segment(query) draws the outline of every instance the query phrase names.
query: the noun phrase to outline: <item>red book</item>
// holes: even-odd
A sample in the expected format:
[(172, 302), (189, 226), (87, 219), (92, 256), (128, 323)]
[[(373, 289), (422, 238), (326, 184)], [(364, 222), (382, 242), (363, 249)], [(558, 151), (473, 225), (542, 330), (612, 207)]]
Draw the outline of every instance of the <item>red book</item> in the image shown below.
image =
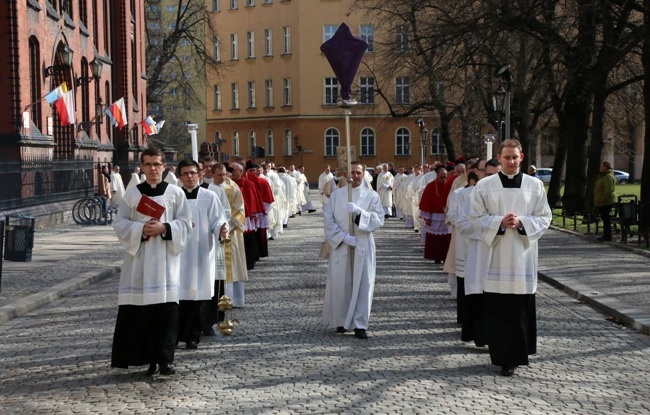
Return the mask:
[(156, 219), (160, 220), (165, 210), (165, 207), (149, 197), (143, 194), (136, 210), (140, 213), (147, 216), (150, 216)]
[[(161, 205), (146, 195), (142, 195), (141, 199), (136, 209), (140, 213), (147, 216), (160, 220), (165, 210), (165, 207)], [(147, 241), (151, 238), (148, 235), (144, 240)]]

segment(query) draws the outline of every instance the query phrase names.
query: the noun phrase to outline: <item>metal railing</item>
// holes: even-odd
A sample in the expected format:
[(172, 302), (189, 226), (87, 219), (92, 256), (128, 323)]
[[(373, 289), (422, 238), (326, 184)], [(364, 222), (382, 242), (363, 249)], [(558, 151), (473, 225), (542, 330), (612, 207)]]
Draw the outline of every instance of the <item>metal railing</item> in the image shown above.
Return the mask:
[(5, 210), (25, 207), (54, 202), (76, 199), (94, 194), (94, 164), (93, 159), (55, 160), (34, 159), (21, 161), (9, 160), (0, 160), (0, 210)]

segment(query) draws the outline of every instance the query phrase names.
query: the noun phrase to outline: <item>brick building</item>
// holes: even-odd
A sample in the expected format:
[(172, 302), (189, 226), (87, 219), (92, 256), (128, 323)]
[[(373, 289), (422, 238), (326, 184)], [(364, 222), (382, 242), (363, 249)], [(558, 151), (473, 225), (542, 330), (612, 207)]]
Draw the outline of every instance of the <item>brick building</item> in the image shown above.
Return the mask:
[[(78, 198), (95, 192), (100, 164), (120, 164), (126, 178), (144, 145), (140, 121), (145, 117), (146, 93), (144, 29), (143, 24), (144, 0), (113, 1), (109, 0), (95, 0), (75, 2), (64, 0), (23, 0), (3, 2), (0, 6), (0, 18), (4, 23), (0, 33), (0, 41), (5, 47), (5, 62), (0, 67), (0, 97), (6, 109), (0, 113), (0, 180), (3, 184), (0, 194), (0, 211), (29, 210), (38, 216), (40, 211), (63, 212)], [(61, 116), (55, 106), (43, 100), (44, 96), (64, 82), (73, 93), (71, 99), (74, 103), (74, 124), (61, 126)], [(104, 114), (105, 107), (123, 96), (129, 124), (120, 129), (111, 126)]]

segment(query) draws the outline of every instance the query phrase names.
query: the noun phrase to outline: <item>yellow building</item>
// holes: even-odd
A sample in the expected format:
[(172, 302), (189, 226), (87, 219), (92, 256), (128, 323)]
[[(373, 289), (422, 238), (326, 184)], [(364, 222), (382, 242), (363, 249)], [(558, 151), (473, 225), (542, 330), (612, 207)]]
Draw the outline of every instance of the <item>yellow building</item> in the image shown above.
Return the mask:
[[(355, 35), (367, 41), (370, 48), (363, 59), (372, 60), (377, 36), (395, 36), (382, 33), (358, 11), (351, 11), (352, 0), (213, 0), (212, 5), (212, 19), (219, 31), (219, 38), (214, 40), (215, 54), (224, 64), (219, 76), (208, 77), (206, 136), (208, 143), (215, 143), (223, 161), (236, 154), (249, 158), (257, 147), (256, 161), (272, 161), (279, 165), (306, 165), (308, 178), (313, 182), (326, 164), (337, 166), (336, 147), (346, 143), (345, 122), (342, 109), (335, 104), (340, 98), (335, 77), (327, 60), (320, 50), (321, 44), (333, 35), (341, 22), (345, 22)], [(353, 88), (353, 98), (360, 102), (352, 111), (350, 140), (359, 160), (370, 166), (392, 161), (396, 167), (418, 165), (421, 154), (421, 136), (415, 120), (420, 117), (392, 118), (385, 103), (374, 93), (376, 81), (361, 64)], [(411, 92), (407, 77), (395, 77), (392, 82), (390, 99), (407, 104), (411, 102)], [(445, 159), (444, 150), (437, 135), (433, 133), (426, 154), (425, 162)], [(425, 116), (426, 125), (431, 129), (434, 119)]]

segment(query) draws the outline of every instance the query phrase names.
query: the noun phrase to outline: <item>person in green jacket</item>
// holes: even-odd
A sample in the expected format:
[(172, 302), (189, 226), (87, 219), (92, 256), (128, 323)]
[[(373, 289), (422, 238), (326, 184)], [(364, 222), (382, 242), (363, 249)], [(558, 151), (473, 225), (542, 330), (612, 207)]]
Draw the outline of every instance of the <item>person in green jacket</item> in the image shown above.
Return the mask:
[(600, 170), (595, 186), (594, 195), (594, 206), (598, 209), (603, 225), (603, 236), (598, 238), (600, 241), (612, 241), (612, 235), (610, 213), (616, 199), (615, 189), (616, 181), (612, 168), (611, 163), (607, 161), (602, 161), (599, 168)]

